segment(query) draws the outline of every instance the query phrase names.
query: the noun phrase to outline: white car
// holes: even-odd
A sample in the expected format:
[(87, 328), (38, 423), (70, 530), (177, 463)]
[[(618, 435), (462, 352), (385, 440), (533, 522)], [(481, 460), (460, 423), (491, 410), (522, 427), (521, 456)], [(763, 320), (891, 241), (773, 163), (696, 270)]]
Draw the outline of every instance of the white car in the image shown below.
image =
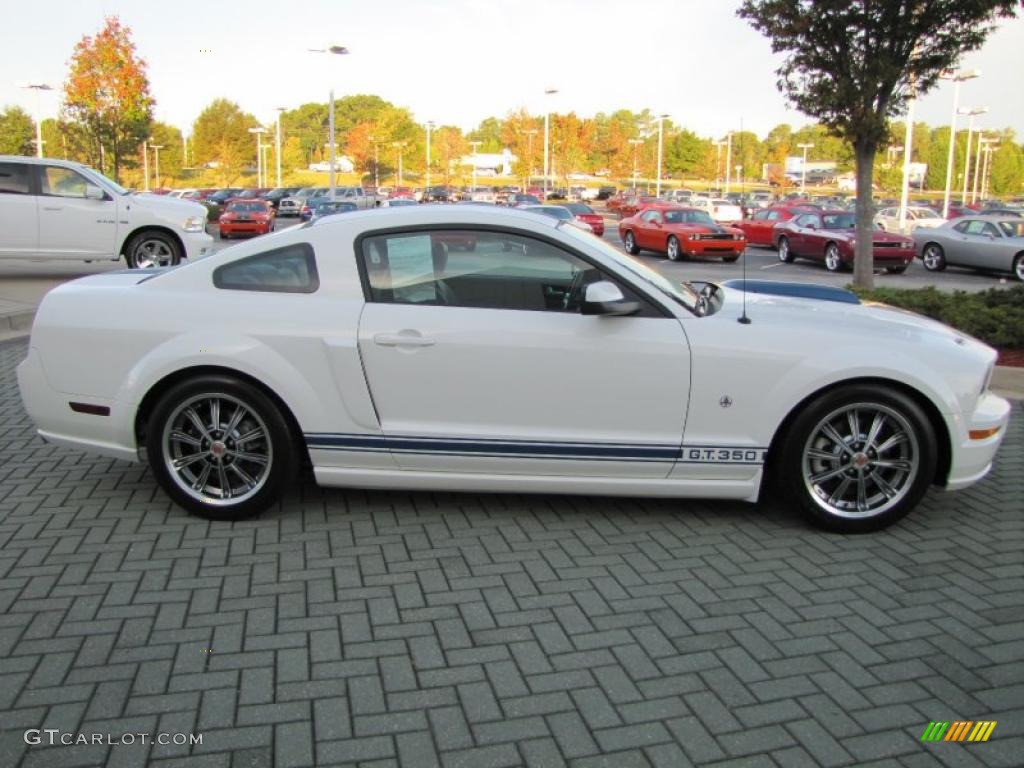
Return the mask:
[(695, 285), (673, 283), (604, 241), (548, 216), (488, 206), (469, 205), (357, 211), (245, 242), (193, 263), (148, 273), (112, 272), (68, 282), (47, 293), (35, 317), (28, 353), (17, 372), (23, 403), (45, 441), (128, 461), (147, 460), (158, 483), (184, 509), (211, 518), (237, 520), (277, 501), (299, 467), (308, 462), (322, 485), (373, 488), (698, 497), (757, 501), (768, 480), (816, 523), (848, 533), (881, 528), (910, 512), (931, 485), (962, 489), (986, 476), (1006, 429), (1010, 406), (987, 388), (996, 358), (994, 350), (932, 320), (859, 300), (839, 288), (756, 281)]
[[(930, 208), (919, 206), (908, 206), (906, 212), (906, 223), (905, 228), (907, 234), (920, 227), (931, 228), (942, 226), (946, 220), (938, 213)], [(881, 209), (875, 216), (874, 224), (882, 230), (900, 233), (899, 216), (900, 210), (898, 206)]]
[(731, 224), (743, 219), (743, 211), (741, 206), (726, 199), (697, 197), (693, 196), (687, 205), (706, 211), (717, 224)]
[(0, 258), (43, 260), (117, 261), (123, 258), (129, 268), (175, 265), (183, 259), (195, 259), (213, 252), (213, 240), (206, 232), (207, 208), (197, 203), (165, 196), (132, 192), (85, 165), (58, 159), (0, 155)]

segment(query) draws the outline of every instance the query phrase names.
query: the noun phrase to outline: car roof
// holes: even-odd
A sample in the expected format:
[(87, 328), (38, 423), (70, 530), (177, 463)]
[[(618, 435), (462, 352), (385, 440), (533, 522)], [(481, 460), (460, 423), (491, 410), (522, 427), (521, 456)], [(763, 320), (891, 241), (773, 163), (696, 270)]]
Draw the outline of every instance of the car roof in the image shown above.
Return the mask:
[[(344, 219), (349, 223), (357, 220), (366, 222), (368, 228), (374, 221), (378, 221), (381, 227), (432, 225), (472, 225), (515, 226), (520, 222), (542, 223), (552, 228), (556, 228), (561, 221), (547, 215), (518, 209), (487, 205), (457, 206), (418, 206), (383, 207), (357, 210)], [(316, 222), (313, 226), (334, 226), (329, 218)]]

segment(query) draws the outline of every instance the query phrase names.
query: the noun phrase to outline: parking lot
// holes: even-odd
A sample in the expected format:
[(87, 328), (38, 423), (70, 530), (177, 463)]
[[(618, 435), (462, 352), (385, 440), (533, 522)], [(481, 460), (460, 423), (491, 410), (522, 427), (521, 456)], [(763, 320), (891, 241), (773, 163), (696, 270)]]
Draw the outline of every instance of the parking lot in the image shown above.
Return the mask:
[[(995, 470), (982, 484), (958, 494), (932, 492), (910, 518), (892, 529), (868, 536), (842, 537), (809, 530), (785, 505), (478, 494), (400, 493), (320, 490), (307, 478), (259, 520), (233, 524), (192, 519), (170, 504), (144, 468), (47, 446), (35, 437), (17, 392), (14, 369), (25, 353), (25, 340), (0, 343), (0, 680), (0, 765), (7, 766), (490, 766), (847, 766), (1019, 766), (1024, 749), (1024, 520), (1024, 416), (1019, 402)], [(68, 734), (202, 734), (202, 744), (28, 745), (25, 729), (54, 729)], [(988, 743), (921, 743), (922, 732), (933, 721), (997, 721)]]

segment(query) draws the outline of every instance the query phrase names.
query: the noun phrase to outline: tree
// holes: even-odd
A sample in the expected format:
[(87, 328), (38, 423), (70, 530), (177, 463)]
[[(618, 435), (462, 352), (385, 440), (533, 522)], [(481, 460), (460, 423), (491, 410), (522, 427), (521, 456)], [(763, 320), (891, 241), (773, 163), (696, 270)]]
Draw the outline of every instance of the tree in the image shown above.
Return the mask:
[(942, 72), (955, 67), (963, 53), (979, 48), (992, 30), (997, 17), (1014, 17), (1018, 0), (743, 0), (737, 13), (770, 39), (773, 52), (787, 55), (778, 71), (780, 88), (798, 109), (816, 118), (835, 135), (850, 142), (855, 153), (857, 185), (857, 231), (855, 251), (854, 284), (861, 288), (873, 287), (871, 188), (875, 155), (888, 135), (888, 120), (903, 111), (913, 88), (920, 95), (933, 87)]
[(92, 161), (99, 166), (104, 153), (111, 159), (114, 180), (119, 178), (123, 158), (134, 154), (148, 134), (155, 102), (150, 95), (145, 61), (136, 55), (129, 28), (121, 25), (117, 17), (106, 17), (104, 28), (94, 37), (84, 36), (76, 46), (70, 62), (70, 73), (64, 85), (64, 117), (80, 126), (94, 151)]
[(0, 114), (0, 154), (17, 155), (31, 155), (35, 154), (33, 143), (35, 134), (33, 120), (21, 107), (14, 106), (5, 108)]
[(245, 169), (256, 168), (256, 140), (254, 135), (249, 133), (249, 129), (260, 126), (255, 117), (242, 111), (238, 105), (221, 97), (208, 105), (198, 117), (192, 127), (192, 149), (196, 164), (216, 168), (221, 184), (234, 184)]

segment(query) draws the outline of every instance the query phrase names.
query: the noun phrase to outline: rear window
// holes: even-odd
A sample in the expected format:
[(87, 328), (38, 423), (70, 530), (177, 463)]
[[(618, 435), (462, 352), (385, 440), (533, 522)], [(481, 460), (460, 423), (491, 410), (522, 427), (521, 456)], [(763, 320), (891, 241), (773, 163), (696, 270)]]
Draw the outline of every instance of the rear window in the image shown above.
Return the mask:
[(213, 276), (214, 285), (219, 289), (264, 292), (299, 293), (313, 293), (319, 288), (319, 282), (314, 252), (308, 243), (299, 243), (241, 259), (215, 269)]
[(0, 163), (0, 194), (30, 194), (30, 185), (29, 166), (18, 163)]

